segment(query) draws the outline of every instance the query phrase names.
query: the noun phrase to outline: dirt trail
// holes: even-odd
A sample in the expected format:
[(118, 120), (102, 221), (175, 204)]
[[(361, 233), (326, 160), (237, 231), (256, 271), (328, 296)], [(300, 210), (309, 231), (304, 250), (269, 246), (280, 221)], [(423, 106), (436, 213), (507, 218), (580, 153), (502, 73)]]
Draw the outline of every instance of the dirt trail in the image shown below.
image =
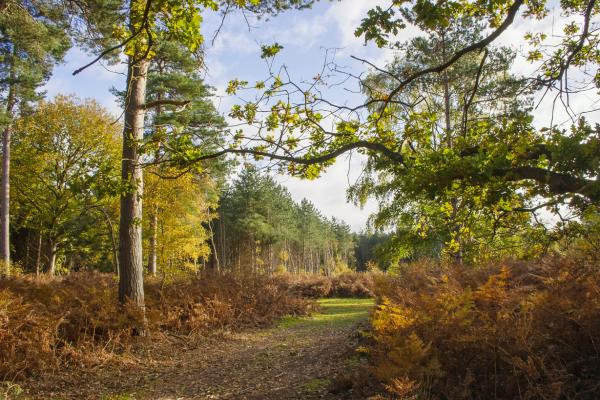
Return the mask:
[(183, 338), (172, 338), (173, 344), (152, 349), (147, 362), (104, 369), (82, 376), (59, 376), (50, 387), (39, 388), (44, 392), (42, 398), (122, 400), (153, 399), (175, 400), (196, 399), (335, 399), (353, 398), (352, 391), (345, 391), (343, 380), (338, 394), (330, 392), (335, 377), (347, 375), (361, 363), (354, 350), (357, 345), (358, 325), (366, 320), (373, 305), (372, 300), (356, 299), (321, 299), (321, 313), (308, 318), (286, 318), (273, 328), (236, 333), (192, 343)]

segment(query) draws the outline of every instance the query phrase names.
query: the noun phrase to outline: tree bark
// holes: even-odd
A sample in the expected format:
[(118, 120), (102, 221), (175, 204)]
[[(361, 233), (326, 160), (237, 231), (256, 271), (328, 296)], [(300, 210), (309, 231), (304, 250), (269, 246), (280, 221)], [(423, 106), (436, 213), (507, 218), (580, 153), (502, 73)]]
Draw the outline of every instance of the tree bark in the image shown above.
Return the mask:
[(144, 59), (134, 62), (130, 56), (128, 71), (127, 95), (125, 105), (125, 112), (123, 136), (122, 169), (122, 182), (126, 189), (121, 196), (120, 203), (119, 248), (119, 300), (122, 304), (129, 301), (144, 309), (143, 267), (142, 240), (142, 213), (143, 173), (140, 162), (139, 144), (143, 138), (145, 111), (144, 104), (146, 92), (147, 73), (149, 64), (148, 60)]
[(113, 224), (107, 212), (101, 207), (101, 211), (104, 215), (107, 222), (110, 237), (112, 246), (113, 263), (114, 263), (113, 267), (115, 275), (119, 276), (120, 273), (119, 268), (119, 261), (118, 250), (116, 241), (115, 237)]
[(148, 271), (152, 276), (156, 276), (157, 270), (157, 248), (158, 226), (158, 211), (156, 206), (151, 216), (150, 225), (150, 230), (151, 234), (149, 247), (148, 264)]
[(220, 261), (219, 256), (214, 238), (214, 234), (210, 213), (208, 215), (208, 223), (210, 238), (211, 243), (214, 256), (214, 259), (215, 263), (214, 267), (218, 274), (221, 270), (220, 265)]
[(55, 275), (56, 265), (56, 258), (57, 246), (55, 241), (49, 238), (48, 243), (48, 251), (47, 255), (48, 259), (48, 267), (47, 271), (48, 275), (53, 276)]
[[(3, 132), (2, 139), (2, 175), (0, 193), (0, 254), (6, 275), (10, 275), (10, 161), (11, 157), (10, 153), (11, 141), (11, 122), (8, 123)], [(14, 83), (11, 83), (7, 99), (6, 112), (10, 119), (12, 113), (15, 101), (14, 87)], [(14, 79), (14, 65), (11, 68), (11, 81)]]
[(42, 237), (41, 233), (38, 232), (38, 239), (37, 250), (35, 267), (36, 271), (36, 276), (40, 275), (41, 258), (42, 246)]

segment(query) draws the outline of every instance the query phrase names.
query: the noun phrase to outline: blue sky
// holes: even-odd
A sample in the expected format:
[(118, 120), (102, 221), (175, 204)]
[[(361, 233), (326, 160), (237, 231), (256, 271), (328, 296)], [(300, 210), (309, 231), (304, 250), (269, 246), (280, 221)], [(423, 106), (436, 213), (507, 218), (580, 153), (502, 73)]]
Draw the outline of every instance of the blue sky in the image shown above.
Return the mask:
[[(267, 20), (249, 19), (249, 25), (241, 14), (232, 14), (227, 18), (213, 44), (212, 39), (221, 19), (218, 14), (205, 14), (203, 32), (206, 42), (206, 82), (216, 88), (217, 94), (215, 100), (220, 112), (227, 114), (229, 107), (239, 99), (226, 96), (224, 90), (229, 80), (237, 78), (253, 82), (268, 77), (268, 68), (264, 60), (260, 60), (260, 45), (277, 42), (285, 47), (275, 60), (279, 64), (285, 64), (296, 82), (313, 77), (321, 70), (327, 49), (336, 49), (336, 61), (358, 75), (366, 67), (349, 57), (352, 55), (367, 59), (382, 67), (392, 56), (391, 51), (376, 49), (371, 45), (365, 46), (362, 40), (355, 37), (353, 33), (368, 9), (387, 2), (380, 0), (345, 0), (341, 2), (324, 1), (316, 4), (314, 8), (300, 12), (291, 11)], [(346, 201), (346, 190), (360, 173), (363, 159), (355, 154), (352, 158), (343, 157), (318, 180), (308, 181), (279, 175), (275, 178), (287, 187), (295, 199), (309, 198), (326, 216), (344, 219), (356, 232), (363, 228), (368, 217), (376, 208), (375, 201), (370, 201), (362, 209)], [(90, 56), (77, 49), (72, 49), (68, 54), (64, 64), (57, 67), (54, 74), (45, 87), (50, 97), (59, 94), (74, 94), (82, 98), (94, 98), (116, 115), (120, 115), (121, 111), (110, 92), (111, 87), (122, 88), (124, 84), (124, 64), (108, 66), (97, 64), (74, 77), (72, 71), (90, 61)], [(538, 22), (520, 19), (501, 38), (500, 43), (509, 46), (519, 42), (527, 31), (540, 30), (552, 33), (559, 30), (565, 18), (551, 10), (550, 17)], [(336, 102), (360, 103), (360, 97), (347, 91), (339, 90), (329, 94)], [(534, 66), (524, 60), (525, 47), (515, 48), (521, 55), (515, 63), (515, 71), (526, 73), (533, 70)], [(547, 120), (552, 104), (545, 100), (535, 112), (540, 125)], [(574, 104), (587, 103), (598, 101), (597, 94), (573, 99)], [(406, 40), (419, 33), (415, 28), (408, 28), (400, 33), (399, 39)]]

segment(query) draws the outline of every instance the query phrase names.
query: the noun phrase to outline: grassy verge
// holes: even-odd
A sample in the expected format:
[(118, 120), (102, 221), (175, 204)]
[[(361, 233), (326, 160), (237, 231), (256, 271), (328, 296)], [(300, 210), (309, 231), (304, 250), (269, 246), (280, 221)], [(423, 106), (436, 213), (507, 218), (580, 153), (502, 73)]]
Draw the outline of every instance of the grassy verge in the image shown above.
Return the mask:
[(373, 299), (341, 298), (328, 298), (318, 300), (320, 307), (320, 312), (309, 317), (285, 317), (280, 321), (278, 326), (284, 328), (298, 327), (305, 328), (343, 328), (351, 326), (368, 318), (369, 314), (375, 303)]

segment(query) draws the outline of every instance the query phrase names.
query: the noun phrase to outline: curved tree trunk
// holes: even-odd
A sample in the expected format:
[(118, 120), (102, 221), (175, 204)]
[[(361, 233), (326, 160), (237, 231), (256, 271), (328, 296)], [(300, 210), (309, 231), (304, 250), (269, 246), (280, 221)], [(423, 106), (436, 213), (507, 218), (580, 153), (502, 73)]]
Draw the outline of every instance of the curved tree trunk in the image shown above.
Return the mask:
[(142, 246), (142, 213), (143, 173), (140, 163), (139, 144), (143, 138), (145, 111), (144, 104), (145, 100), (147, 75), (149, 61), (145, 59), (140, 60), (135, 64), (130, 56), (129, 62), (127, 91), (128, 95), (126, 99), (123, 138), (122, 169), (122, 183), (127, 187), (121, 196), (120, 205), (119, 248), (119, 267), (120, 271), (119, 288), (119, 301), (123, 303), (130, 301), (144, 309), (143, 269)]

